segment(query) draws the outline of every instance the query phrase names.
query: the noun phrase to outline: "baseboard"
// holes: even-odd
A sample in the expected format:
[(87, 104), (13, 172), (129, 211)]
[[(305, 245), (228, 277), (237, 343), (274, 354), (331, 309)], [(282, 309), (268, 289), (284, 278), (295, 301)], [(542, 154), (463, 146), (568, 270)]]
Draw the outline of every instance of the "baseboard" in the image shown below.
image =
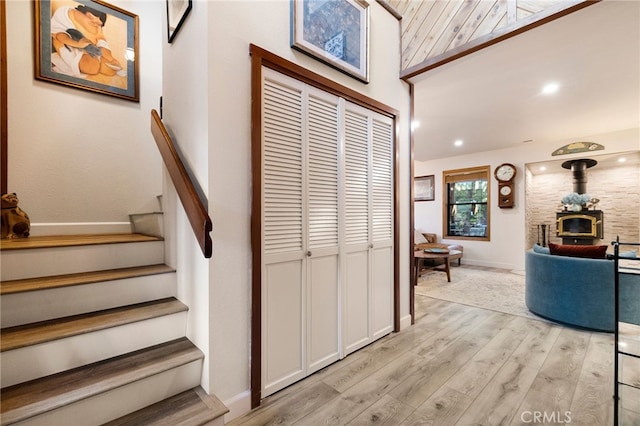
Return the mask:
[(127, 233), (131, 233), (131, 226), (130, 222), (83, 222), (79, 223), (31, 223), (30, 236), (69, 235), (94, 234)]
[(236, 418), (241, 416), (245, 414), (251, 410), (251, 394), (250, 389), (222, 402), (230, 410), (224, 417), (225, 424)]
[(411, 326), (411, 316), (410, 314), (405, 316), (400, 319), (400, 330), (403, 330)]

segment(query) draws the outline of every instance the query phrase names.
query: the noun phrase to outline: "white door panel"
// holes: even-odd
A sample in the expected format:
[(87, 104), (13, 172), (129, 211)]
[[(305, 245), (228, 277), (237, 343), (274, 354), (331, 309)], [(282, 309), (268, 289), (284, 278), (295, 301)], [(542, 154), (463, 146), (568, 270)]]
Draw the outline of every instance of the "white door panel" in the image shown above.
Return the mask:
[(355, 252), (347, 254), (345, 264), (344, 301), (344, 340), (343, 347), (346, 355), (369, 343), (369, 261), (368, 259), (369, 255), (368, 251)]
[(391, 246), (373, 249), (372, 276), (372, 304), (373, 340), (387, 334), (393, 330), (393, 286), (389, 284), (393, 282), (393, 251)]
[(340, 358), (339, 337), (339, 316), (338, 257), (335, 253), (334, 255), (319, 257), (313, 256), (308, 259), (307, 266), (309, 271), (308, 306), (307, 315), (309, 327), (308, 332), (308, 374), (318, 370)]
[(304, 281), (303, 272), (303, 261), (293, 261), (266, 265), (263, 277), (263, 312), (262, 319), (263, 341), (263, 384), (265, 392), (272, 393), (304, 377), (304, 370), (303, 306), (302, 301), (304, 297), (303, 286)]

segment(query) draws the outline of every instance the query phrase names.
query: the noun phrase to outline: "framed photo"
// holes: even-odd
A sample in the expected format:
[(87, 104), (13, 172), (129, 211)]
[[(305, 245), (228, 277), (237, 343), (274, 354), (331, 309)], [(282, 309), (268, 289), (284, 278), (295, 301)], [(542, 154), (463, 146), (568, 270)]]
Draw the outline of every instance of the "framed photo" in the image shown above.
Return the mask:
[(100, 0), (35, 0), (35, 78), (41, 80), (113, 96), (132, 101), (139, 102), (138, 47), (138, 16)]
[(168, 43), (171, 43), (176, 36), (183, 24), (192, 7), (192, 0), (166, 0), (167, 14), (167, 25)]
[(369, 60), (368, 56), (369, 40), (369, 4), (363, 0), (334, 0), (330, 1), (308, 0), (292, 0), (291, 7), (292, 20), (291, 33), (291, 46), (296, 49), (317, 59), (365, 83), (369, 82)]
[(432, 201), (435, 199), (434, 194), (434, 175), (426, 175), (428, 176), (414, 177), (414, 197), (415, 201)]

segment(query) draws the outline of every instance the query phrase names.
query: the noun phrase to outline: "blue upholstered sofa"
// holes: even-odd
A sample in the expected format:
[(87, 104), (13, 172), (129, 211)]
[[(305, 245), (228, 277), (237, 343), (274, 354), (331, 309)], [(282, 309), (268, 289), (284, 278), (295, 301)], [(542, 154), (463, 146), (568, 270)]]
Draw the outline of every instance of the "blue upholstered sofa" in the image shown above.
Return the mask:
[[(614, 261), (606, 259), (592, 259), (545, 254), (530, 250), (525, 253), (526, 291), (525, 299), (528, 309), (535, 314), (547, 319), (570, 325), (601, 331), (613, 332), (614, 328)], [(640, 325), (640, 273), (620, 273), (620, 321), (627, 322)]]

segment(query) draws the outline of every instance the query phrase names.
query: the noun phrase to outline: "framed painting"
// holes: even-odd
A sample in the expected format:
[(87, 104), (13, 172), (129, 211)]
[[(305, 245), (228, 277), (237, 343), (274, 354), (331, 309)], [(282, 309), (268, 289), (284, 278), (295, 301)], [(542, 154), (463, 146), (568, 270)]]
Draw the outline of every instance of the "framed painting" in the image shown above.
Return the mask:
[(426, 175), (428, 176), (414, 177), (414, 197), (415, 201), (432, 201), (435, 199), (434, 194), (434, 175)]
[(363, 0), (291, 0), (291, 47), (315, 58), (365, 83), (369, 82), (369, 4)]
[(183, 24), (192, 7), (192, 0), (166, 0), (167, 14), (167, 25), (168, 43), (172, 43)]
[(41, 80), (108, 95), (132, 101), (139, 102), (138, 49), (138, 16), (100, 0), (35, 0), (35, 78)]

